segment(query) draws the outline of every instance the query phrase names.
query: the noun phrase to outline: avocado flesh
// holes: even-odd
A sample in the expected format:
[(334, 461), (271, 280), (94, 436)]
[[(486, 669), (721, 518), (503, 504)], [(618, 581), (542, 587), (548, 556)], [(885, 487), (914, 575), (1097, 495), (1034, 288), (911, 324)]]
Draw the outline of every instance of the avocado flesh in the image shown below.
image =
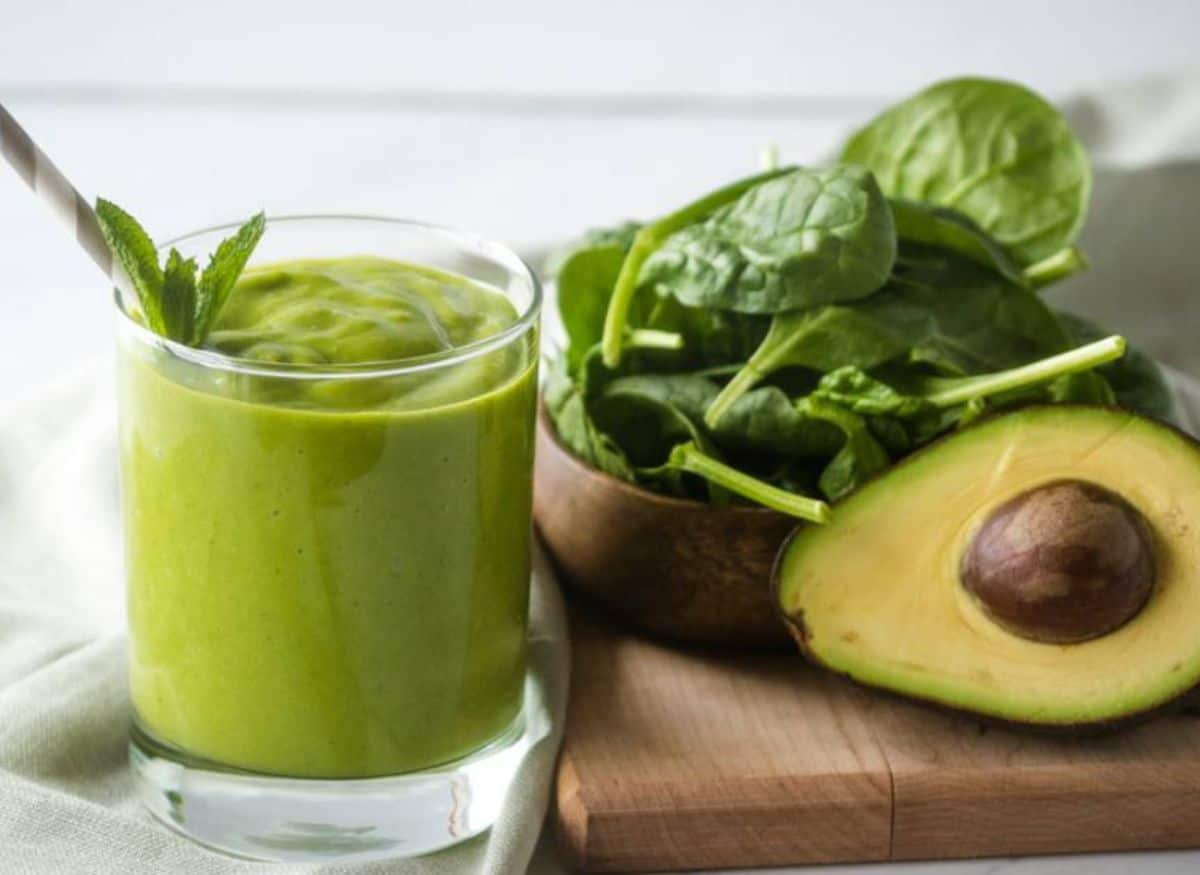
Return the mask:
[[(782, 551), (776, 570), (776, 596), (794, 634), (809, 658), (865, 684), (994, 718), (1031, 725), (1084, 727), (1122, 720), (1165, 705), (1200, 684), (1200, 541), (1193, 526), (1200, 520), (1200, 446), (1172, 428), (1121, 410), (1060, 405), (1028, 408), (986, 420), (920, 451), (836, 506), (831, 524), (799, 529)], [(1018, 493), (1064, 477), (1092, 481), (1124, 497), (1144, 515), (1153, 533), (1157, 580), (1145, 606), (1127, 623), (1102, 637), (1071, 644), (1040, 643), (1010, 634), (988, 618), (960, 583), (960, 562), (971, 537), (993, 509)]]

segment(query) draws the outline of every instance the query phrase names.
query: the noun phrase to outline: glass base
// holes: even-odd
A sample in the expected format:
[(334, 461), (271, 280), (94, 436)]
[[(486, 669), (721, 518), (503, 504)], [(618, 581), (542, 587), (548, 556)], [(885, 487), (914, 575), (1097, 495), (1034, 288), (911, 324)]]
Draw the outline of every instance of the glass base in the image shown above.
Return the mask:
[(523, 712), (501, 737), (463, 759), (425, 770), (396, 776), (342, 780), (288, 778), (222, 770), (209, 764), (198, 763), (165, 748), (135, 728), (130, 745), (131, 765), (140, 800), (153, 815), (174, 830), (207, 847), (244, 859), (279, 862), (374, 860), (422, 855), (465, 841), (490, 828), (499, 815), (508, 790), (525, 755), (534, 740)]

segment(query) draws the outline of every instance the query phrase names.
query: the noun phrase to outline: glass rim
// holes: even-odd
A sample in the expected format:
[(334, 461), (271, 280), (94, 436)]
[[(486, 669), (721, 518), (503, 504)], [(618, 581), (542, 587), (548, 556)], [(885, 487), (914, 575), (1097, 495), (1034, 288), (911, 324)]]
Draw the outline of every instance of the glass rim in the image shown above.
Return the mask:
[[(159, 335), (140, 323), (132, 316), (120, 288), (114, 288), (114, 302), (123, 325), (143, 344), (163, 350), (177, 358), (201, 367), (253, 376), (300, 380), (349, 380), (393, 377), (430, 371), (463, 363), (502, 348), (517, 340), (534, 326), (540, 314), (544, 295), (542, 285), (532, 267), (512, 249), (497, 241), (452, 227), (410, 219), (371, 214), (313, 213), (267, 217), (266, 226), (317, 221), (378, 223), (431, 234), (464, 249), (493, 258), (504, 268), (527, 284), (531, 293), (531, 300), (513, 323), (495, 334), (451, 349), (399, 360), (339, 364), (273, 363), (223, 354), (217, 351), (197, 348)], [(215, 232), (235, 232), (243, 223), (223, 223), (184, 233), (157, 245), (158, 252)]]

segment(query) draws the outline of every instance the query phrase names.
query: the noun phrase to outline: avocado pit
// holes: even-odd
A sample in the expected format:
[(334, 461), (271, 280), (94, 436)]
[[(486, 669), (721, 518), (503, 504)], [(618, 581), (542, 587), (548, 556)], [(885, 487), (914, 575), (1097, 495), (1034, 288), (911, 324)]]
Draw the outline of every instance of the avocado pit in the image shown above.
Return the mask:
[(960, 566), (961, 583), (991, 619), (1014, 634), (1036, 641), (1058, 643), (1085, 641), (1109, 633), (1136, 615), (1148, 599), (1156, 578), (1152, 533), (1142, 514), (1120, 495), (1091, 482), (1068, 479), (1043, 484), (1013, 497), (996, 508), (971, 539)]

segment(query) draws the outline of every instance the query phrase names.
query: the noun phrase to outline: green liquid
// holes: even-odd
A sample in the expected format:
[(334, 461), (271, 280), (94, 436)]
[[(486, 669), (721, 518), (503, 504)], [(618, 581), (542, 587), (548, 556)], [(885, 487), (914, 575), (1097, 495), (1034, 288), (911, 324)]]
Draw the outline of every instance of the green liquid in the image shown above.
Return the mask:
[[(152, 736), (189, 754), (252, 771), (310, 777), (359, 777), (401, 773), (461, 757), (499, 735), (519, 713), (524, 678), (536, 359), (533, 336), (437, 373), (364, 381), (282, 380), (207, 370), (123, 342), (121, 357), (121, 448), (131, 635), (131, 690), (138, 721)], [(292, 263), (252, 271), (241, 281), (209, 342), (215, 349), (246, 358), (331, 365), (412, 358), (489, 337), (517, 320), (511, 304), (497, 291), (423, 268), (366, 258)]]

